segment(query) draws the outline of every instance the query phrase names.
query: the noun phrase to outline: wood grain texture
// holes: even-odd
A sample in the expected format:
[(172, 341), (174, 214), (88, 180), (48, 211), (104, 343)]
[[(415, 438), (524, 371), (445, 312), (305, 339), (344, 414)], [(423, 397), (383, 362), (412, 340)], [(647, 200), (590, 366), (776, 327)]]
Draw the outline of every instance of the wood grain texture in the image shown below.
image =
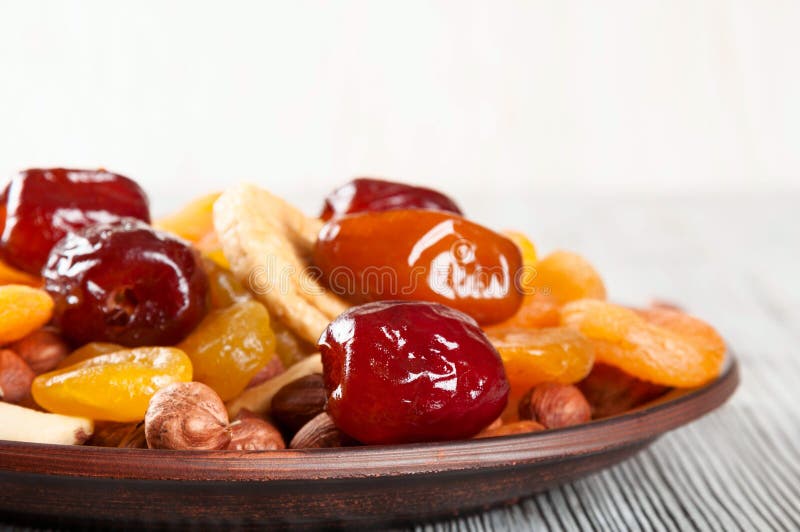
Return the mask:
[(696, 390), (677, 390), (650, 404), (623, 415), (565, 429), (497, 438), (428, 444), (271, 452), (169, 451), (40, 445), (14, 442), (0, 442), (0, 494), (0, 509), (13, 520), (70, 526), (90, 526), (115, 522), (137, 525), (216, 524), (294, 527), (317, 526), (372, 526), (412, 522), (421, 517), (438, 517), (502, 504), (568, 482), (617, 463), (646, 447), (656, 438), (719, 407), (738, 386), (738, 367), (731, 357), (721, 378)]

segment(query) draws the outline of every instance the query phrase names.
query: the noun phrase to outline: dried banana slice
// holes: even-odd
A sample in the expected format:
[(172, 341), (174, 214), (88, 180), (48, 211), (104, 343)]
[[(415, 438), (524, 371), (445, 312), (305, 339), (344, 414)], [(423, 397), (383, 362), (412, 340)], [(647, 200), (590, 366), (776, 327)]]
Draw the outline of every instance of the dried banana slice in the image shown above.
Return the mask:
[(301, 338), (315, 344), (328, 323), (347, 308), (347, 304), (318, 283), (308, 267), (310, 255), (322, 223), (319, 219), (309, 217), (282, 199), (254, 185), (242, 184), (225, 191), (214, 205), (214, 224), (225, 255), (233, 272), (276, 317)]

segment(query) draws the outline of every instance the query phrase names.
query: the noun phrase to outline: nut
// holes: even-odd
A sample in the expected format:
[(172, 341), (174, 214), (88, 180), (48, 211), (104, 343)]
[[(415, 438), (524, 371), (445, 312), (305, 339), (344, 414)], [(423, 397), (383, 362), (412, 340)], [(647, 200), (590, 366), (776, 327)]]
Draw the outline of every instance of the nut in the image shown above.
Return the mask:
[(501, 425), (494, 427), (495, 423), (474, 437), (480, 439), (511, 435), (529, 433), (542, 431), (547, 429), (542, 425), (534, 421), (526, 420)]
[(96, 425), (94, 433), (91, 438), (87, 443), (88, 445), (106, 447), (133, 448), (147, 448), (147, 445), (144, 432), (144, 423), (117, 423), (109, 422)]
[(333, 421), (327, 413), (321, 413), (315, 417), (300, 429), (291, 441), (289, 447), (293, 449), (325, 448), (336, 447), (342, 447), (357, 444), (357, 442), (339, 430), (335, 425)]
[(0, 397), (3, 401), (11, 403), (17, 403), (23, 400), (30, 395), (31, 384), (35, 376), (34, 372), (23, 359), (14, 352), (8, 349), (2, 349), (0, 352)]
[(31, 369), (37, 374), (45, 373), (56, 368), (60, 361), (67, 357), (69, 353), (69, 348), (62, 338), (54, 332), (45, 328), (36, 331), (8, 346), (13, 350), (23, 359), (27, 362)]
[(145, 432), (145, 426), (144, 422), (139, 422), (124, 436), (118, 444), (117, 447), (122, 448), (139, 448), (144, 449), (148, 448)]
[(325, 411), (327, 400), (327, 394), (325, 389), (322, 374), (315, 373), (295, 380), (282, 387), (272, 398), (270, 413), (272, 419), (283, 428), (291, 433), (295, 433), (316, 416)]
[(666, 393), (671, 388), (640, 380), (615, 367), (597, 362), (588, 376), (577, 385), (591, 406), (593, 418), (598, 419), (620, 414), (656, 399)]
[(226, 448), (231, 440), (231, 432), (228, 426), (228, 418), (224, 403), (216, 393), (207, 385), (196, 382), (184, 382), (171, 384), (159, 390), (151, 399), (145, 417), (145, 434), (148, 447), (160, 449), (173, 449), (216, 450)]
[(301, 377), (314, 373), (322, 373), (322, 367), (321, 356), (317, 353), (306, 358), (289, 367), (285, 372), (271, 379), (251, 388), (247, 389), (237, 398), (228, 403), (228, 412), (231, 417), (235, 417), (241, 409), (245, 408), (259, 415), (269, 414), (272, 398), (285, 385)]
[(71, 445), (78, 445), (83, 443), (92, 435), (94, 428), (92, 420), (85, 418), (46, 413), (23, 407), (6, 403), (0, 401), (0, 440)]
[(285, 449), (285, 443), (279, 431), (271, 424), (252, 413), (246, 410), (241, 410), (236, 420), (231, 425), (231, 440), (227, 448), (229, 450), (244, 450), (248, 451), (255, 450), (274, 450)]
[(534, 420), (549, 429), (561, 428), (588, 422), (591, 418), (591, 407), (579, 389), (572, 385), (552, 383), (543, 383), (531, 389), (521, 400), (519, 406), (519, 416), (521, 420)]

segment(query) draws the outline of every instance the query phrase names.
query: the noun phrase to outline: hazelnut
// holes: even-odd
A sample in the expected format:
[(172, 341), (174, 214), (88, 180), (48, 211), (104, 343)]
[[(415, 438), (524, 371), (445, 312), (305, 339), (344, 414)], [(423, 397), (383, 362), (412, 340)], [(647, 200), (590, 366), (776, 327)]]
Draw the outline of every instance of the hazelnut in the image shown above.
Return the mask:
[(620, 414), (656, 399), (668, 391), (669, 387), (662, 386), (644, 381), (632, 376), (617, 368), (606, 364), (596, 363), (588, 376), (577, 385), (591, 406), (593, 418), (598, 419)]
[(494, 422), (491, 426), (474, 437), (480, 439), (519, 434), (537, 432), (546, 430), (544, 426), (534, 421), (526, 420), (505, 424), (501, 424), (496, 427)]
[(40, 329), (8, 346), (12, 349), (23, 359), (27, 362), (31, 369), (37, 374), (44, 373), (55, 369), (59, 362), (69, 355), (69, 347), (60, 336), (51, 330), (45, 329)]
[(324, 448), (350, 446), (358, 443), (355, 440), (345, 434), (336, 427), (333, 421), (328, 414), (323, 412), (318, 415), (301, 428), (291, 441), (289, 447), (293, 449)]
[(0, 397), (3, 401), (11, 403), (17, 403), (23, 400), (30, 395), (31, 384), (35, 376), (34, 372), (23, 359), (14, 352), (8, 349), (2, 349), (0, 352)]
[(282, 387), (274, 396), (271, 401), (270, 416), (278, 425), (291, 433), (299, 431), (303, 426), (325, 410), (327, 396), (322, 375), (315, 373), (295, 380)]
[(285, 449), (285, 443), (279, 431), (271, 424), (247, 410), (243, 409), (237, 416), (237, 418), (231, 425), (231, 440), (227, 448), (230, 450), (274, 450)]
[(93, 446), (131, 448), (147, 448), (144, 432), (144, 423), (117, 423), (109, 422), (107, 423), (97, 423), (95, 427), (95, 432), (87, 443)]
[(159, 449), (174, 449), (215, 450), (227, 448), (231, 438), (227, 412), (224, 404), (216, 392), (206, 385), (198, 382), (183, 382), (171, 384), (159, 390), (151, 399), (145, 417), (145, 434), (148, 447)]
[(552, 383), (543, 383), (531, 389), (521, 400), (519, 406), (519, 416), (521, 420), (534, 420), (549, 429), (561, 428), (588, 422), (591, 418), (591, 407), (579, 389), (572, 385)]
[(145, 432), (145, 426), (144, 422), (140, 422), (127, 432), (117, 445), (120, 448), (139, 448), (144, 449), (148, 448)]

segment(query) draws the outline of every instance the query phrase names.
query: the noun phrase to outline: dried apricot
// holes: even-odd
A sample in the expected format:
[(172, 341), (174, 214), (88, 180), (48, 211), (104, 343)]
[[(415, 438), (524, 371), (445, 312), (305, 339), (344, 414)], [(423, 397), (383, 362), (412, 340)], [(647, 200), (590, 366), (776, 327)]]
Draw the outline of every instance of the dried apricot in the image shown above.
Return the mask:
[(195, 199), (176, 212), (153, 223), (154, 227), (177, 235), (194, 243), (199, 242), (209, 234), (214, 232), (213, 219), (213, 205), (221, 194), (216, 192)]
[(627, 308), (596, 300), (583, 300), (570, 303), (563, 307), (561, 313), (563, 325), (575, 327), (594, 341), (597, 360), (619, 368), (640, 379), (667, 386), (690, 387), (701, 385), (715, 378), (720, 373), (725, 353), (725, 343), (714, 329), (697, 319), (689, 316), (652, 317), (653, 321), (648, 320)]
[(275, 352), (275, 337), (270, 326), (270, 318), (265, 306), (255, 301), (244, 301), (210, 313), (200, 325), (179, 346), (191, 358), (194, 369), (195, 380), (206, 384), (217, 392), (223, 400), (232, 399), (244, 389), (253, 377), (269, 360)]
[(207, 257), (204, 260), (204, 264), (209, 280), (209, 292), (211, 307), (217, 309), (228, 307), (236, 303), (251, 300), (250, 294), (238, 280), (231, 271), (221, 266), (215, 261)]
[[(580, 255), (565, 251), (556, 251), (537, 262), (531, 276), (526, 270), (520, 278), (526, 295), (516, 315), (495, 327), (502, 328), (516, 327), (529, 328), (555, 327), (560, 323), (559, 307), (568, 302), (584, 298), (597, 299), (606, 299), (606, 290), (602, 278), (590, 263)], [(526, 247), (520, 245), (524, 256)]]
[(230, 264), (226, 257), (222, 248), (222, 245), (216, 232), (211, 232), (206, 235), (195, 244), (205, 257), (208, 257), (221, 267), (226, 269), (230, 269)]
[(101, 355), (112, 353), (126, 349), (127, 348), (118, 344), (100, 342), (93, 342), (84, 345), (71, 353), (57, 365), (57, 368), (65, 368), (95, 357)]
[(36, 402), (46, 410), (60, 414), (86, 417), (99, 420), (126, 422), (139, 421), (143, 419), (151, 397), (161, 388), (175, 382), (187, 382), (192, 380), (192, 363), (180, 349), (159, 347), (140, 347), (97, 356), (71, 366), (38, 376), (33, 382), (31, 391)]
[(595, 358), (594, 348), (591, 341), (574, 329), (563, 327), (538, 329), (493, 329), (487, 332), (488, 337), (501, 356), (511, 388), (508, 407), (504, 419), (509, 420), (516, 416), (519, 399), (532, 387), (545, 382), (568, 384), (578, 382), (590, 372)]
[(316, 345), (307, 342), (295, 334), (282, 323), (278, 320), (271, 316), (271, 327), (275, 335), (276, 343), (275, 352), (283, 364), (287, 368), (304, 359), (317, 351)]
[(15, 284), (0, 286), (0, 345), (16, 341), (24, 337), (43, 326), (51, 319), (54, 305), (53, 300), (45, 291), (27, 286)]
[(638, 310), (639, 315), (652, 324), (665, 328), (690, 340), (704, 351), (724, 353), (726, 348), (723, 340), (714, 328), (700, 319), (691, 316), (679, 310), (662, 307)]
[(521, 253), (524, 267), (535, 267), (538, 261), (538, 257), (535, 245), (524, 233), (512, 230), (505, 230), (502, 234), (516, 244)]

